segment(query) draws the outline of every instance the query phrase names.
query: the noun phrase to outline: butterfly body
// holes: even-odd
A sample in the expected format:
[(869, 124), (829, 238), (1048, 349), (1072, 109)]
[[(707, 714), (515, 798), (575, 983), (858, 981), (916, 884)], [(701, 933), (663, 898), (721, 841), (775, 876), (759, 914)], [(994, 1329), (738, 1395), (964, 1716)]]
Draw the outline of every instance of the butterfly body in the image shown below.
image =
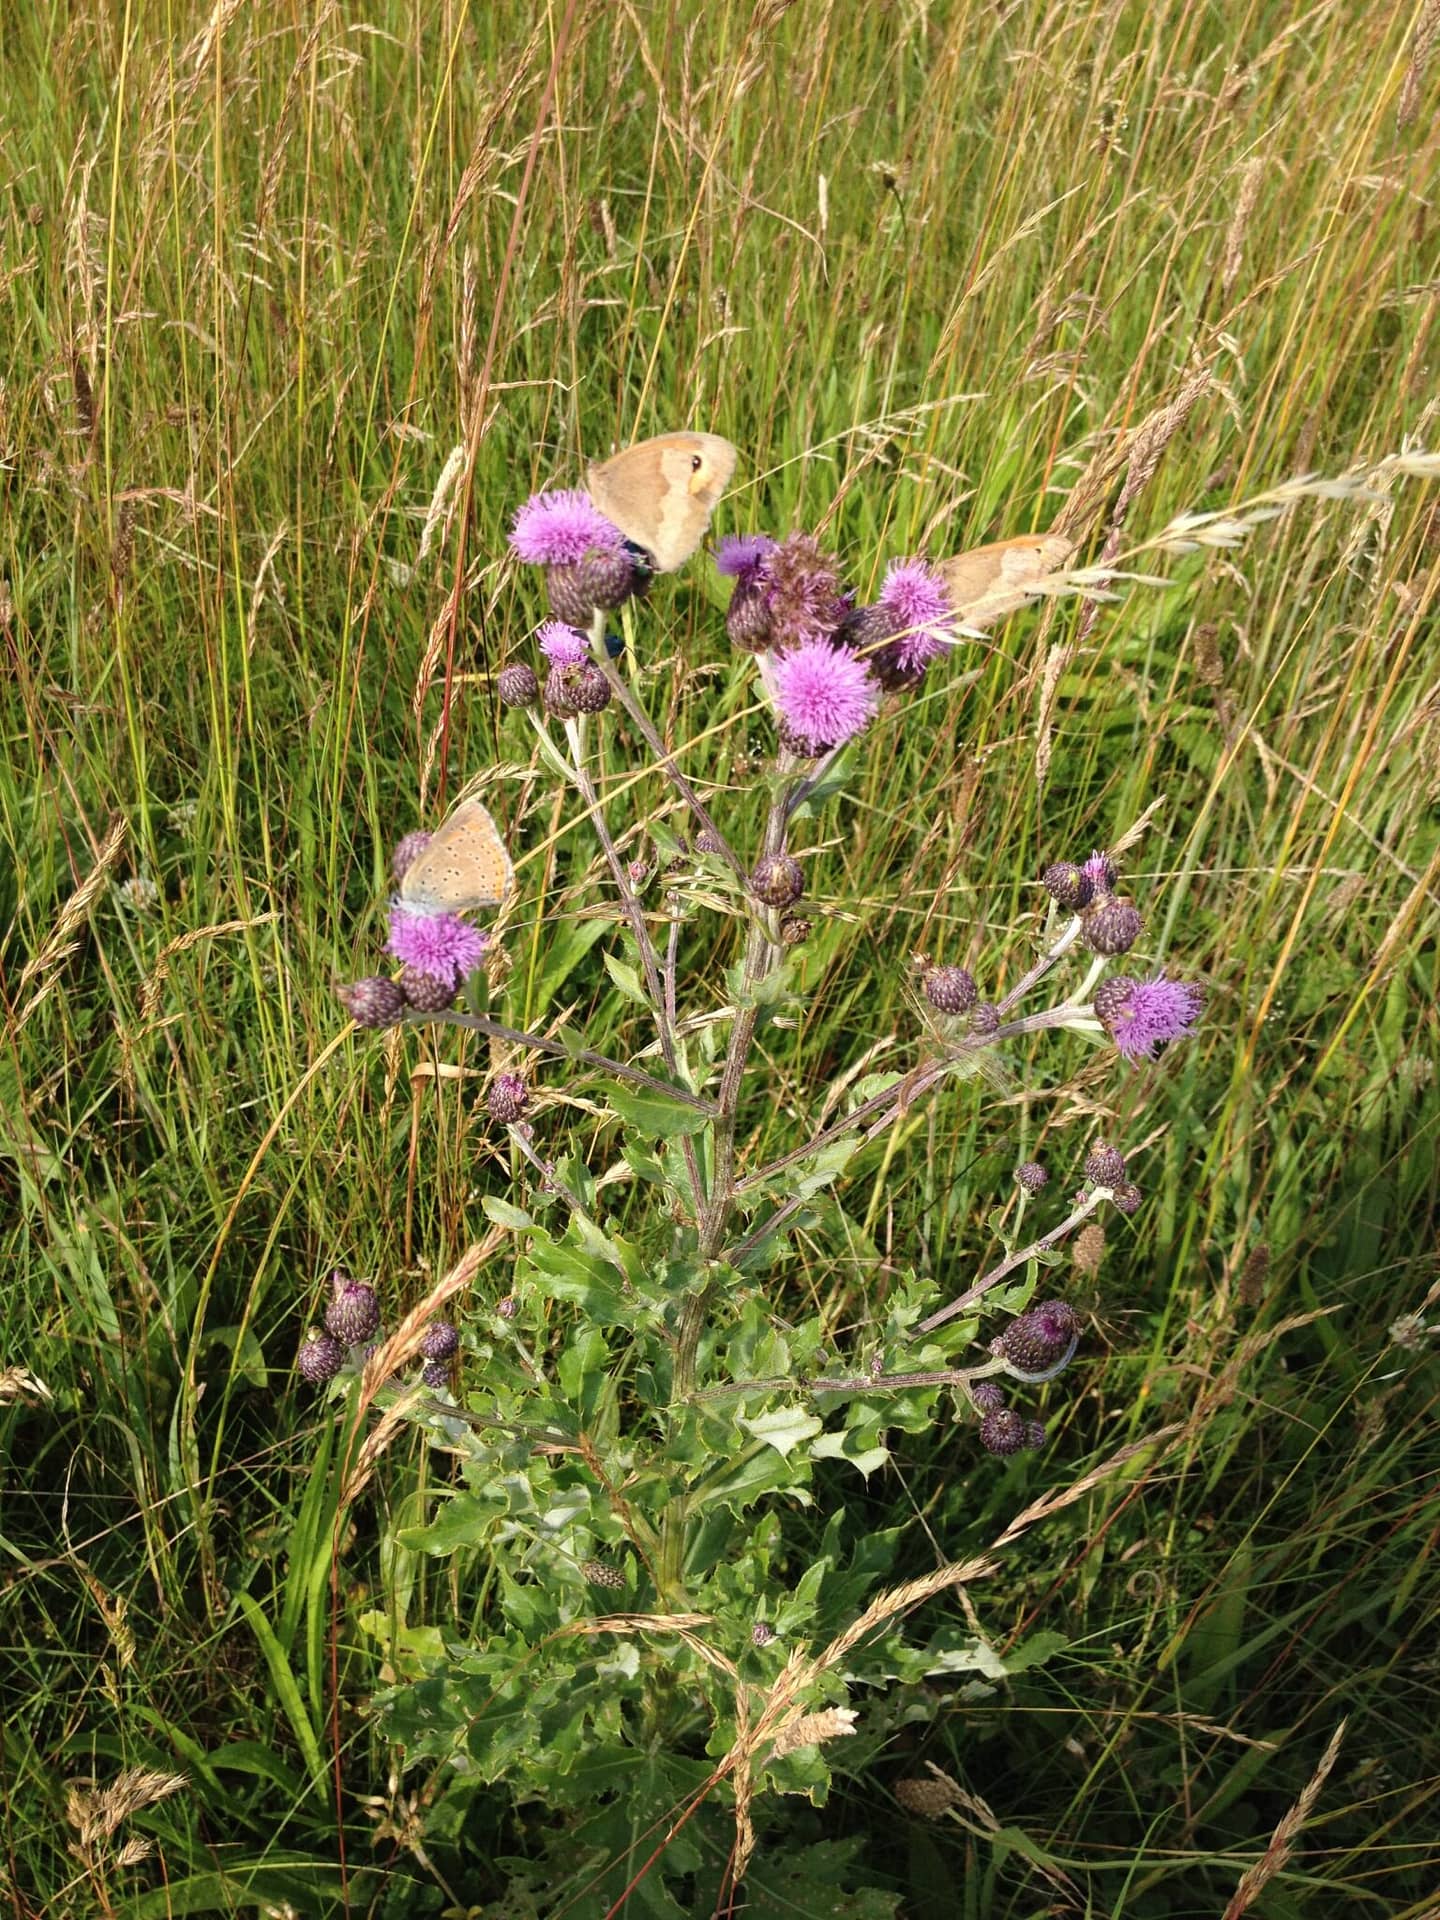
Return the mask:
[(648, 557), (655, 571), (672, 572), (692, 556), (702, 541), (714, 507), (733, 474), (738, 455), (733, 445), (716, 434), (679, 432), (641, 441), (601, 462), (592, 462), (587, 471), (586, 487), (594, 506)]
[(501, 905), (514, 885), (513, 862), (490, 812), (479, 801), (468, 801), (456, 808), (405, 870), (400, 885), (397, 904), (422, 914), (463, 913), (476, 908)]

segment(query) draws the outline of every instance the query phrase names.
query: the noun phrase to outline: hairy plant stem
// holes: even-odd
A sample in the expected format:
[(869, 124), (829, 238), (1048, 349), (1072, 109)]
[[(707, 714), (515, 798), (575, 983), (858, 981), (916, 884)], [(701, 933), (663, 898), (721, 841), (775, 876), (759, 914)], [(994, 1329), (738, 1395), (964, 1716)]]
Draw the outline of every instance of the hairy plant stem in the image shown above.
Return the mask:
[(404, 1022), (410, 1025), (444, 1024), (464, 1028), (517, 1047), (584, 1064), (708, 1114), (716, 1110), (714, 1101), (587, 1048), (573, 1047), (531, 1032), (512, 1029), (485, 1016), (456, 1010), (420, 1013), (406, 1012)]
[[(733, 1207), (735, 1140), (741, 1091), (757, 1024), (757, 1009), (751, 1003), (755, 986), (769, 974), (784, 951), (772, 934), (773, 914), (755, 902), (742, 965), (742, 975), (717, 1102), (717, 1112), (711, 1126), (711, 1176), (698, 1225), (698, 1256), (704, 1264), (716, 1260)], [(709, 1280), (682, 1305), (675, 1341), (671, 1407), (683, 1405), (694, 1393), (697, 1352), (715, 1282)], [(660, 1572), (666, 1586), (678, 1589), (688, 1506), (682, 1495), (669, 1504), (662, 1533)], [(778, 765), (779, 778), (767, 818), (763, 848), (765, 857), (785, 851), (788, 783), (793, 770), (793, 757), (782, 747)]]
[(1010, 1254), (953, 1301), (918, 1324), (910, 1334), (911, 1339), (930, 1332), (973, 1305), (1010, 1273), (1039, 1253), (1055, 1246), (1114, 1194), (1109, 1188), (1097, 1187), (1087, 1194), (1064, 1221), (1025, 1247)]
[[(1057, 1026), (1096, 1028), (1093, 1006), (1086, 1001), (1068, 999), (1051, 1009), (1005, 1022), (991, 1035), (965, 1035), (944, 1057), (918, 1064), (892, 1085), (863, 1102), (801, 1145), (736, 1182), (735, 1193), (752, 1190), (778, 1173), (871, 1122), (866, 1135), (867, 1142), (876, 1138), (899, 1116), (942, 1081), (967, 1056), (1024, 1034)], [(1070, 920), (1056, 940), (997, 1005), (997, 1011), (1005, 1013), (1036, 985), (1072, 946), (1082, 927), (1078, 916)], [(1093, 965), (1080, 992), (1088, 996), (1092, 990), (1096, 969)], [(762, 1230), (751, 1238), (764, 1237)]]
[(737, 875), (743, 875), (741, 864), (693, 787), (681, 770), (628, 684), (605, 654), (602, 644), (596, 659), (613, 692), (655, 756), (660, 766), (704, 829), (713, 836), (722, 857)]

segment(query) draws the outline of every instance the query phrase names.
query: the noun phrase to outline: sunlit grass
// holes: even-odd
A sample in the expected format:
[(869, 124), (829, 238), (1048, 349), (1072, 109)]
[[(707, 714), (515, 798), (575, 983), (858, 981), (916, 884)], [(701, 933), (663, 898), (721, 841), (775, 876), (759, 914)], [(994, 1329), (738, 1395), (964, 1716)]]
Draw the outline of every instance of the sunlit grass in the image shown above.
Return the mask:
[[(502, 541), (514, 504), (614, 441), (688, 422), (727, 433), (744, 455), (720, 528), (820, 526), (866, 592), (885, 561), (1049, 524), (1086, 463), (1209, 371), (1115, 538), (1126, 551), (1176, 515), (1435, 442), (1434, 75), (1411, 58), (1435, 17), (1352, 6), (712, 5), (276, 9), (14, 10), (0, 31), (0, 613), (8, 752), (0, 759), (4, 1362), (42, 1380), (3, 1401), (6, 1877), (15, 1912), (119, 1910), (155, 1870), (67, 1857), (66, 1783), (144, 1765), (191, 1780), (124, 1828), (160, 1838), (168, 1881), (271, 1860), (265, 1897), (325, 1912), (341, 1897), (335, 1785), (342, 1782), (348, 1870), (390, 1863), (429, 1883), (382, 1745), (357, 1709), (381, 1673), (359, 1615), (387, 1608), (417, 1631), (483, 1630), (483, 1600), (376, 1548), (377, 1502), (419, 1506), (428, 1465), (396, 1456), (332, 1554), (337, 1469), (290, 1360), (327, 1268), (342, 1258), (404, 1304), (476, 1236), (479, 1194), (510, 1184), (465, 1081), (412, 1076), (433, 1043), (343, 1039), (330, 981), (371, 967), (390, 843), (477, 773), (513, 833), (528, 891), (509, 938), (519, 1010), (612, 1045), (627, 1019), (593, 948), (554, 968), (537, 912), (591, 904), (590, 849), (485, 680), (541, 612)], [(1347, 1714), (1347, 1736), (1300, 1853), (1255, 1912), (1423, 1911), (1433, 1827), (1435, 1364), (1387, 1335), (1433, 1283), (1436, 1200), (1437, 491), (1390, 478), (1376, 499), (1306, 502), (1241, 549), (1160, 562), (1172, 583), (1096, 608), (1068, 598), (1000, 627), (959, 698), (942, 688), (876, 727), (814, 875), (805, 1016), (752, 1118), (757, 1160), (862, 1052), (911, 1035), (910, 953), (993, 971), (1022, 954), (1041, 864), (1109, 842), (1160, 800), (1128, 867), (1150, 906), (1149, 949), (1207, 982), (1203, 1035), (1125, 1078), (1077, 1053), (1069, 1080), (1004, 1109), (950, 1094), (849, 1195), (873, 1281), (798, 1254), (790, 1283), (859, 1324), (893, 1261), (963, 1278), (1021, 1150), (1075, 1163), (1097, 1120), (1138, 1144), (1147, 1204), (1109, 1247), (1086, 1372), (1050, 1408), (1059, 1436), (1041, 1460), (1003, 1473), (955, 1434), (911, 1451), (863, 1503), (875, 1526), (914, 1523), (913, 1560), (986, 1544), (1023, 1498), (1170, 1418), (1190, 1422), (1184, 1449), (1028, 1535), (978, 1601), (992, 1635), (1055, 1626), (1073, 1647), (1001, 1705), (936, 1700), (934, 1720), (831, 1802), (827, 1831), (862, 1831), (912, 1913), (1028, 1913), (1045, 1889), (957, 1824), (912, 1834), (892, 1818), (891, 1783), (934, 1758), (1092, 1888), (1095, 1912), (1219, 1914)], [(704, 563), (656, 589), (634, 628), (640, 689), (749, 846), (768, 727), (719, 631), (720, 593)], [(523, 1843), (489, 1803), (444, 1868), (476, 1903), (500, 1890), (482, 1863)], [(454, 446), (471, 456), (418, 556), (436, 485)], [(615, 808), (637, 835), (667, 796), (647, 779)], [(1113, 483), (1083, 531), (1093, 558), (1112, 529)], [(432, 1048), (483, 1070), (486, 1056), (445, 1035)]]

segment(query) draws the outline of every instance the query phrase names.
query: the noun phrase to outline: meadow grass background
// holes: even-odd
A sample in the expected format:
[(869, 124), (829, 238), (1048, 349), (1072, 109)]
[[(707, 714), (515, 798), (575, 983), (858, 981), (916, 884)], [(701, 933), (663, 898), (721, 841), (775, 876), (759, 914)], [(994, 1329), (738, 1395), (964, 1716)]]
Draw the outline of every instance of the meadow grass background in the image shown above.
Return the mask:
[[(487, 1066), (469, 1043), (348, 1037), (329, 981), (374, 969), (389, 846), (480, 770), (522, 857), (509, 1010), (624, 1048), (632, 1012), (562, 930), (596, 900), (589, 846), (486, 679), (540, 617), (539, 587), (506, 561), (507, 516), (535, 484), (575, 481), (583, 452), (682, 423), (716, 428), (743, 450), (717, 529), (819, 527), (865, 592), (894, 553), (942, 552), (1050, 522), (1082, 466), (1191, 384), (1189, 409), (1121, 529), (1124, 550), (1183, 510), (1220, 508), (1306, 471), (1350, 472), (1438, 438), (1436, 5), (834, 3), (239, 5), (9, 8), (0, 21), (0, 636), (3, 640), (0, 1438), (0, 1888), (11, 1913), (439, 1910), (438, 1872), (461, 1910), (593, 1912), (492, 1862), (539, 1851), (546, 1811), (484, 1800), (459, 1832), (426, 1834), (425, 1780), (403, 1777), (364, 1706), (390, 1655), (361, 1618), (400, 1607), (416, 1635), (485, 1631), (482, 1599), (380, 1541), (391, 1519), (423, 1513), (436, 1466), (398, 1447), (330, 1550), (332, 1419), (290, 1369), (330, 1264), (379, 1275), (393, 1308), (416, 1298), (480, 1230), (479, 1195), (511, 1188), (468, 1081), (413, 1074), (434, 1057)], [(803, 1832), (852, 1839), (909, 1915), (1221, 1914), (1346, 1722), (1298, 1850), (1230, 1912), (1419, 1916), (1438, 1912), (1435, 1343), (1389, 1331), (1435, 1287), (1440, 493), (1387, 475), (1369, 499), (1304, 502), (1239, 548), (1164, 561), (1171, 581), (1094, 612), (1072, 599), (1008, 623), (963, 695), (942, 679), (875, 729), (811, 872), (821, 923), (805, 953), (806, 1017), (753, 1109), (749, 1153), (773, 1153), (839, 1070), (913, 1037), (909, 954), (1013, 969), (1036, 920), (1035, 873), (1153, 816), (1128, 865), (1150, 922), (1146, 949), (1207, 983), (1202, 1033), (1135, 1074), (1036, 1048), (1032, 1096), (1000, 1107), (974, 1082), (917, 1116), (849, 1198), (875, 1259), (965, 1282), (1022, 1150), (1072, 1166), (1098, 1123), (1134, 1147), (1146, 1205), (1112, 1233), (1081, 1365), (1051, 1392), (1051, 1445), (1007, 1468), (946, 1429), (848, 1499), (866, 1524), (910, 1527), (915, 1569), (985, 1546), (1021, 1504), (1169, 1421), (1185, 1439), (1030, 1532), (974, 1599), (988, 1634), (1063, 1631), (1066, 1653), (982, 1705), (930, 1696)], [(766, 723), (722, 637), (713, 573), (703, 561), (654, 591), (637, 627), (642, 690), (745, 846), (759, 834)], [(900, 1815), (892, 1782), (940, 1763), (1069, 1877), (1044, 1879), (974, 1816), (929, 1826)], [(187, 1780), (113, 1825), (68, 1796), (141, 1765)], [(866, 1288), (797, 1245), (786, 1286), (863, 1328)], [(651, 779), (617, 803), (635, 835), (670, 801)], [(470, 455), (420, 550), (435, 488), (454, 446)], [(558, 1104), (553, 1121), (602, 1153), (585, 1111)]]

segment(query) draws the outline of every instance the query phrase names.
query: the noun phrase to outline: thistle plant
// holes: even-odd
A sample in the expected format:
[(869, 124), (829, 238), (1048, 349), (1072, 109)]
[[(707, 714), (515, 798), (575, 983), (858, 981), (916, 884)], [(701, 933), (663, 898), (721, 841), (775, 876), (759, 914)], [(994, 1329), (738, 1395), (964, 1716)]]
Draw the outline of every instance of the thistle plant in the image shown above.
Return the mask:
[[(491, 1594), (484, 1634), (430, 1664), (404, 1663), (385, 1710), (411, 1761), (439, 1763), (454, 1784), (504, 1778), (561, 1805), (585, 1805), (588, 1755), (602, 1748), (623, 1771), (643, 1749), (666, 1756), (652, 1782), (656, 1817), (691, 1794), (735, 1818), (737, 1878), (753, 1843), (756, 1794), (824, 1792), (827, 1742), (858, 1734), (852, 1688), (1000, 1664), (968, 1627), (951, 1622), (912, 1642), (884, 1610), (842, 1661), (786, 1666), (861, 1615), (888, 1568), (896, 1543), (850, 1538), (843, 1503), (825, 1517), (821, 1549), (797, 1566), (793, 1515), (813, 1499), (817, 1472), (876, 1473), (894, 1433), (956, 1428), (950, 1444), (994, 1470), (1051, 1446), (1045, 1417), (1088, 1338), (1084, 1311), (1064, 1294), (1063, 1247), (1076, 1241), (1075, 1272), (1093, 1271), (1101, 1222), (1144, 1197), (1121, 1146), (1053, 1135), (1046, 1166), (1018, 1151), (991, 1258), (959, 1288), (919, 1268), (904, 1273), (849, 1335), (793, 1311), (784, 1287), (799, 1235), (846, 1260), (845, 1184), (871, 1153), (931, 1102), (982, 1100), (1010, 1054), (1068, 1035), (1107, 1054), (1121, 1076), (1194, 1028), (1200, 991), (1145, 962), (1145, 918), (1119, 853), (1059, 847), (1033, 884), (1034, 924), (1002, 962), (957, 955), (920, 968), (907, 1061), (811, 1108), (828, 1116), (761, 1161), (751, 1137), (758, 1114), (775, 1119), (766, 1040), (803, 1006), (799, 950), (825, 912), (816, 824), (842, 804), (847, 770), (971, 644), (939, 570), (916, 557), (892, 561), (873, 605), (859, 605), (839, 559), (806, 532), (722, 541), (715, 564), (732, 588), (723, 630), (773, 719), (774, 754), (747, 807), (702, 796), (605, 642), (607, 618), (646, 585), (644, 565), (581, 493), (539, 494), (514, 516), (513, 553), (542, 572), (551, 614), (498, 673), (505, 728), (523, 729), (599, 850), (620, 930), (604, 964), (642, 1029), (628, 1059), (600, 1055), (568, 1032), (527, 1032), (490, 1003), (494, 941), (455, 915), (392, 914), (389, 949), (402, 970), (339, 991), (359, 1026), (447, 1026), (487, 1037), (498, 1061), (482, 1097), (491, 1133), (509, 1141), (512, 1189), (483, 1203), (509, 1243), (464, 1313), (432, 1323), (415, 1353), (424, 1371), (389, 1388), (392, 1418), (412, 1421), (455, 1461), (457, 1484), (427, 1524), (402, 1529), (400, 1545), (475, 1565)], [(603, 796), (617, 716), (685, 824), (649, 823), (655, 854), (639, 860)], [(326, 1342), (360, 1324), (346, 1296), (301, 1353), (301, 1371), (351, 1390)], [(581, 1091), (601, 1123), (582, 1149), (552, 1093)], [(1003, 1137), (1014, 1108), (997, 1106), (993, 1126)]]

